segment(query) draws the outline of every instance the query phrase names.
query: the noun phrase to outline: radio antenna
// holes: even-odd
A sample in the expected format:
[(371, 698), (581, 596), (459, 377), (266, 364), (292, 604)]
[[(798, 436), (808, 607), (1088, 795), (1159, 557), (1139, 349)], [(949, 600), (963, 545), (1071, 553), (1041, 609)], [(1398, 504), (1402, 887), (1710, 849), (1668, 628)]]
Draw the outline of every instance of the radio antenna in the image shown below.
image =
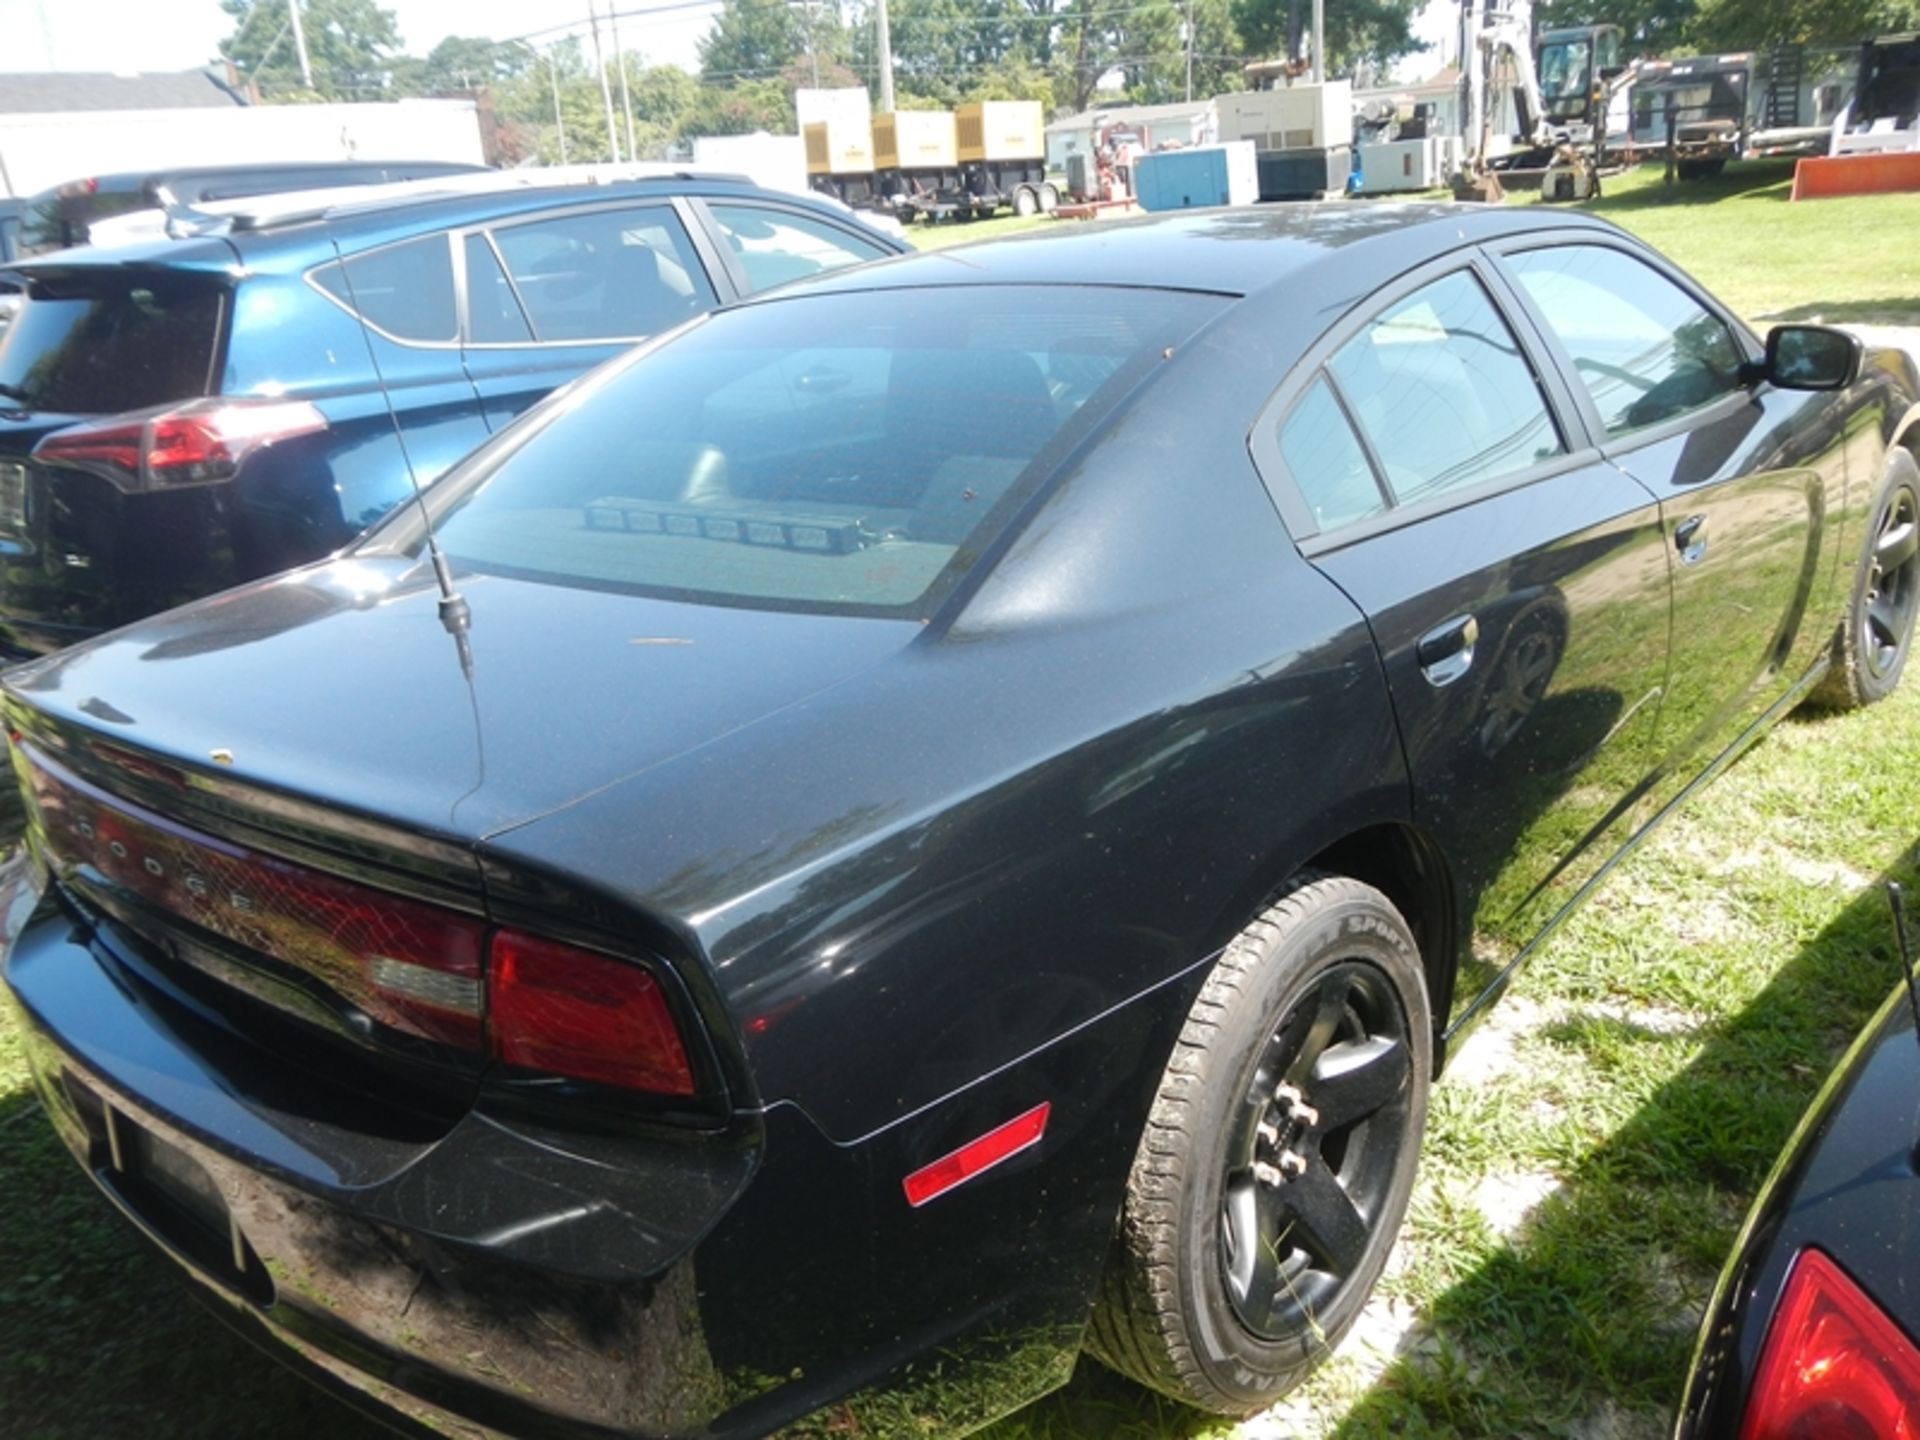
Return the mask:
[(349, 264), (336, 238), (330, 237), (351, 306), (390, 420), (423, 525), (425, 542), (440, 594), (438, 613), (443, 626), (455, 639), (463, 674), (471, 681), (472, 661), (469, 637), (470, 609), (464, 597), (455, 589), (450, 569), (437, 541), (430, 512), (409, 451), (403, 429), (373, 343), (369, 325), (359, 305)]

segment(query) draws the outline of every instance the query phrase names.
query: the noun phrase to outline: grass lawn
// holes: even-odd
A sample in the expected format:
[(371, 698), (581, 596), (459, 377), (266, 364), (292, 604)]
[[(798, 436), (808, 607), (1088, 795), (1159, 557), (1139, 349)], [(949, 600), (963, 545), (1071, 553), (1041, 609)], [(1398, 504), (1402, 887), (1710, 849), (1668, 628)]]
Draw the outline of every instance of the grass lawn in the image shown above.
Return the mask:
[[(1853, 717), (1790, 720), (1614, 874), (1599, 896), (1546, 947), (1435, 1092), (1428, 1143), (1406, 1234), (1378, 1301), (1332, 1367), (1273, 1414), (1239, 1427), (1210, 1424), (1085, 1364), (1067, 1389), (990, 1429), (992, 1440), (1123, 1440), (1199, 1436), (1658, 1436), (1677, 1392), (1700, 1306), (1751, 1193), (1833, 1057), (1896, 980), (1876, 877), (1916, 880), (1916, 795), (1920, 773), (1920, 674), (1893, 701)], [(382, 1432), (283, 1373), (186, 1305), (168, 1267), (135, 1242), (54, 1141), (29, 1091), (15, 1033), (0, 1022), (0, 1436), (56, 1440), (372, 1440)], [(1786, 204), (1786, 166), (1755, 166), (1665, 192), (1656, 171), (1619, 178), (1593, 207), (1660, 246), (1756, 321), (1785, 315), (1920, 324), (1920, 196)], [(913, 230), (916, 243), (947, 243), (1059, 222), (1038, 219)]]

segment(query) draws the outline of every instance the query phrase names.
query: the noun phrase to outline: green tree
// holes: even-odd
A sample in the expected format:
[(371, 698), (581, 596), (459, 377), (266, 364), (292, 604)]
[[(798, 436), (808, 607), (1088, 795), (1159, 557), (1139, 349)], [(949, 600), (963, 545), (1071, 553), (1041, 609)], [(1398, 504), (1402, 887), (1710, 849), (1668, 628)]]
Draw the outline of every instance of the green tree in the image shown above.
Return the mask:
[[(1412, 21), (1422, 7), (1422, 0), (1335, 0), (1325, 6), (1327, 55), (1326, 66), (1328, 75), (1348, 74), (1356, 64), (1365, 60), (1381, 67), (1422, 48), (1412, 31)], [(1283, 58), (1288, 55), (1290, 32), (1297, 33), (1311, 7), (1303, 0), (1232, 0), (1232, 21), (1251, 52), (1262, 58)]]
[(1701, 0), (1688, 30), (1688, 38), (1701, 49), (1744, 49), (1813, 42), (1845, 43), (1912, 27), (1920, 21), (1920, 5), (1892, 0), (1737, 0)]
[(393, 13), (370, 0), (305, 0), (299, 9), (314, 81), (311, 90), (303, 85), (288, 9), (283, 0), (221, 0), (222, 10), (236, 21), (234, 31), (220, 43), (220, 52), (247, 78), (256, 82), (268, 100), (327, 99), (331, 100), (378, 99), (388, 96), (392, 66), (399, 54), (399, 37)]

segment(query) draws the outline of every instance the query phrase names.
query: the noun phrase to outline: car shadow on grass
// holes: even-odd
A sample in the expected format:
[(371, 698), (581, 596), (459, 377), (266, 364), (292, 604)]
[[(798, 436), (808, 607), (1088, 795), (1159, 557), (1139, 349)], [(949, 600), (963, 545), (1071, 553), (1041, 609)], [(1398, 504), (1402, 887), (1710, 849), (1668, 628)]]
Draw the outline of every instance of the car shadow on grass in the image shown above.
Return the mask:
[[(1561, 1185), (1493, 1255), (1430, 1302), (1416, 1335), (1331, 1431), (1342, 1440), (1420, 1434), (1659, 1433), (1679, 1397), (1701, 1309), (1752, 1197), (1834, 1061), (1899, 980), (1886, 899), (1878, 884), (1859, 894), (1738, 1013), (1707, 1023), (1700, 1052), (1612, 1134), (1560, 1172)], [(1577, 1048), (1594, 1064), (1673, 1036), (1612, 1015), (1587, 1011), (1546, 1031), (1547, 1042)], [(1910, 884), (1920, 877), (1920, 844), (1899, 856), (1883, 876)]]
[(1733, 197), (1786, 202), (1789, 198), (1796, 160), (1766, 160), (1734, 162), (1718, 175), (1683, 180), (1676, 176), (1670, 183), (1662, 179), (1615, 190), (1609, 188), (1603, 179), (1601, 195), (1581, 207), (1602, 214), (1664, 206), (1708, 206)]

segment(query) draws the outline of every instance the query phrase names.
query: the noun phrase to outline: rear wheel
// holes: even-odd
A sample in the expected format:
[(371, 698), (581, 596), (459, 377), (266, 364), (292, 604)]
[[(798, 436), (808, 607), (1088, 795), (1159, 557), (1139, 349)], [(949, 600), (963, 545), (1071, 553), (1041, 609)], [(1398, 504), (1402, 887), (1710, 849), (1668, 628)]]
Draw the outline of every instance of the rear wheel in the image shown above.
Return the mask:
[(1052, 214), (1057, 210), (1060, 199), (1060, 193), (1056, 185), (1050, 182), (1041, 184), (1038, 193), (1039, 203), (1041, 212), (1045, 214)]
[(1013, 208), (1016, 215), (1023, 217), (1029, 217), (1039, 213), (1041, 207), (1038, 195), (1032, 187), (1022, 185), (1015, 190), (1013, 198)]
[(1831, 670), (1811, 699), (1815, 705), (1833, 709), (1855, 709), (1884, 698), (1896, 688), (1905, 665), (1920, 608), (1920, 465), (1905, 449), (1891, 452), (1868, 525), (1845, 620), (1834, 641)]
[(1352, 879), (1304, 875), (1230, 944), (1195, 1002), (1161, 1083), (1132, 1171), (1121, 1225), (1089, 1334), (1089, 1349), (1107, 1365), (1167, 1395), (1218, 1414), (1241, 1415), (1262, 1409), (1309, 1374), (1355, 1321), (1384, 1266), (1407, 1204), (1423, 1125), (1433, 1040), (1423, 972), (1408, 925), (1383, 894)]

